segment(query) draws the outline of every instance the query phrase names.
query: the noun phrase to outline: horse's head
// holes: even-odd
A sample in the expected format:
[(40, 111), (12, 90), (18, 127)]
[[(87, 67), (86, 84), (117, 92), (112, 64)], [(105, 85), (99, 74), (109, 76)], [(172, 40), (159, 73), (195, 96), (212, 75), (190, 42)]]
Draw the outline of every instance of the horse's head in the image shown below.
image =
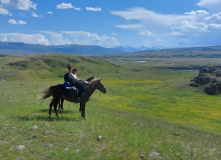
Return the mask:
[(100, 77), (97, 81), (96, 79), (96, 89), (97, 89), (103, 93), (106, 93), (106, 89), (102, 83), (101, 80), (101, 79)]

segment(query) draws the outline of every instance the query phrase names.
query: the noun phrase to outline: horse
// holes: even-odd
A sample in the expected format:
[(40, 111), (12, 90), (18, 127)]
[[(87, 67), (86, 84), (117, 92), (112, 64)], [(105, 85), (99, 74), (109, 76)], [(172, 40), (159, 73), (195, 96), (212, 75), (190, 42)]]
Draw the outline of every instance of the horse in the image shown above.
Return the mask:
[(107, 92), (106, 89), (103, 84), (101, 80), (101, 78), (97, 79), (93, 79), (90, 81), (89, 82), (89, 86), (85, 92), (81, 99), (81, 101), (79, 101), (75, 98), (70, 97), (66, 97), (64, 93), (64, 89), (62, 86), (62, 84), (59, 84), (54, 86), (50, 86), (49, 88), (42, 92), (45, 94), (40, 97), (42, 99), (50, 98), (48, 97), (52, 96), (53, 98), (49, 106), (49, 115), (51, 118), (51, 112), (52, 106), (54, 106), (54, 110), (57, 117), (58, 117), (57, 108), (57, 106), (62, 99), (65, 100), (70, 101), (68, 102), (80, 103), (80, 107), (79, 111), (81, 112), (81, 117), (85, 119), (86, 119), (85, 114), (85, 108), (86, 104), (89, 100), (92, 95), (96, 89), (103, 93), (105, 93)]
[[(64, 101), (63, 97), (58, 104), (59, 108), (58, 106), (59, 110), (64, 110), (64, 106), (63, 105)], [(84, 81), (91, 82), (93, 79), (94, 81), (94, 76), (91, 77)], [(79, 111), (81, 111), (80, 108)]]

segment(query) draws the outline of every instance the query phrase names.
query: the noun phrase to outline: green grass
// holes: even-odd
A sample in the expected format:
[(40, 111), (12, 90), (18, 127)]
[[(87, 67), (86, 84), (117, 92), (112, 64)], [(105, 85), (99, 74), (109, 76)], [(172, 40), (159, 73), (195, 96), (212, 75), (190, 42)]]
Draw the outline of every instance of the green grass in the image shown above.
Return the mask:
[(106, 61), (100, 59), (83, 56), (72, 55), (62, 54), (39, 54), (37, 55), (26, 55), (17, 57), (13, 56), (0, 57), (0, 80), (4, 79), (5, 80), (27, 80), (31, 79), (36, 80), (44, 79), (59, 78), (63, 78), (63, 75), (68, 72), (67, 66), (69, 63), (73, 67), (79, 69), (78, 76), (95, 76), (107, 73), (117, 73), (125, 70), (120, 67)]
[[(220, 95), (216, 96), (208, 96), (199, 89), (188, 87), (189, 80), (198, 74), (195, 72), (190, 72), (163, 70), (141, 66), (132, 67), (124, 72), (102, 73), (103, 82), (107, 90), (107, 94), (101, 94), (97, 91), (92, 95), (91, 99), (86, 106), (86, 114), (87, 120), (82, 120), (78, 111), (80, 105), (64, 101), (65, 110), (56, 118), (54, 111), (49, 119), (48, 110), (51, 98), (43, 101), (36, 100), (42, 89), (55, 84), (62, 83), (64, 79), (27, 80), (25, 81), (18, 80), (14, 81), (0, 81), (0, 106), (1, 110), (0, 117), (0, 124), (1, 128), (0, 137), (0, 159), (110, 159), (140, 159), (141, 156), (147, 159), (152, 159), (150, 152), (155, 151), (161, 153), (161, 157), (155, 159), (198, 159), (207, 160), (221, 159), (221, 104)], [(14, 145), (24, 145), (26, 148), (22, 151), (10, 150)], [(102, 140), (97, 140), (98, 135), (102, 136)], [(38, 128), (36, 129), (32, 128), (35, 124)]]

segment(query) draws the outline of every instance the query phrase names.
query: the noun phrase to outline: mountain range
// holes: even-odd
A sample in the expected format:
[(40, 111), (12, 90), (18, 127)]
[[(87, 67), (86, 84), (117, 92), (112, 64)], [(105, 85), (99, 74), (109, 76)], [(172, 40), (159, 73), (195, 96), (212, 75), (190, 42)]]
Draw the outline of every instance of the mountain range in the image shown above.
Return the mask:
[(79, 45), (75, 44), (65, 45), (51, 45), (49, 46), (37, 44), (29, 44), (17, 42), (0, 42), (0, 54), (3, 55), (17, 56), (29, 54), (55, 53), (75, 55), (80, 55), (97, 56), (101, 58), (107, 58), (105, 59), (112, 58), (110, 59), (119, 58), (125, 58), (125, 57), (134, 59), (134, 58), (138, 59), (153, 58), (221, 58), (221, 46), (210, 46), (199, 47), (177, 48), (168, 49), (152, 48), (147, 48), (145, 47), (135, 48), (127, 46), (121, 46), (113, 48), (106, 48), (98, 46), (90, 45)]
[(113, 48), (106, 48), (98, 46), (90, 45), (79, 45), (75, 44), (65, 45), (51, 45), (49, 46), (37, 44), (29, 44), (17, 42), (4, 42), (0, 41), (0, 54), (13, 55), (35, 54), (44, 53), (61, 53), (77, 55), (85, 55), (104, 54), (124, 53), (129, 52), (135, 52), (149, 49), (145, 47), (135, 48), (134, 48), (126, 46), (127, 47), (121, 46)]

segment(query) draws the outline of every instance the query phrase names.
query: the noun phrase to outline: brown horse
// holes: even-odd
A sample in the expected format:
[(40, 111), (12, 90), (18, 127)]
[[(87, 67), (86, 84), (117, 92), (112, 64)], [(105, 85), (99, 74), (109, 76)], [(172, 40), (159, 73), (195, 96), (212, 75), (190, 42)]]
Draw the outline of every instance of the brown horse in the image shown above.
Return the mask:
[[(59, 109), (62, 110), (64, 110), (63, 103), (64, 103), (64, 99), (62, 98), (58, 105), (59, 105)], [(86, 80), (88, 82), (92, 82), (90, 81), (94, 80), (94, 76), (91, 77)], [(81, 108), (79, 110), (81, 113)]]
[(54, 108), (57, 118), (58, 116), (57, 109), (57, 105), (58, 105), (61, 99), (69, 101), (69, 102), (80, 103), (80, 107), (81, 115), (82, 118), (86, 118), (85, 115), (85, 108), (86, 102), (88, 102), (90, 97), (94, 92), (97, 89), (103, 93), (106, 93), (106, 89), (103, 84), (102, 85), (101, 79), (94, 79), (89, 82), (89, 86), (86, 91), (84, 95), (81, 99), (81, 101), (78, 101), (78, 100), (74, 98), (66, 97), (64, 94), (64, 89), (62, 86), (62, 84), (60, 84), (53, 86), (50, 87), (44, 91), (44, 95), (40, 98), (43, 99), (45, 99), (51, 96), (53, 97), (52, 101), (51, 101), (49, 109), (49, 114), (51, 118), (51, 109), (53, 105), (54, 107)]

